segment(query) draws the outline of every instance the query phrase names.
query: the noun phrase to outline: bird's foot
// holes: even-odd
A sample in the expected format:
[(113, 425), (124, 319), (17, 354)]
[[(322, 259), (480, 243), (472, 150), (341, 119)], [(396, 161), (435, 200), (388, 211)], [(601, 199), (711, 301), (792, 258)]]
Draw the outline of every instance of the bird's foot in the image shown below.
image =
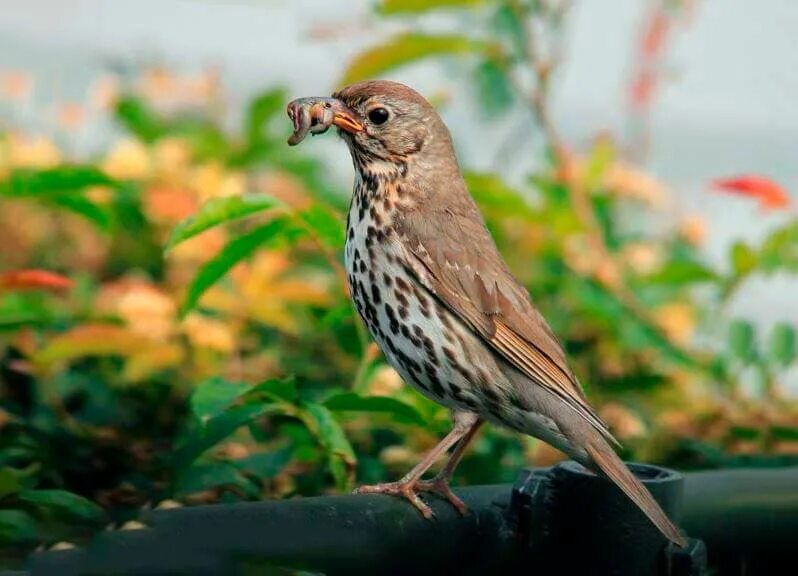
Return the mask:
[(446, 479), (437, 477), (430, 480), (420, 480), (409, 482), (394, 482), (358, 487), (353, 492), (357, 494), (385, 494), (404, 497), (427, 519), (432, 519), (434, 514), (431, 508), (419, 498), (418, 492), (429, 492), (437, 494), (449, 502), (464, 516), (469, 510), (464, 502), (452, 492)]
[(447, 479), (442, 477), (436, 477), (430, 480), (419, 480), (415, 485), (416, 490), (421, 491), (431, 492), (436, 494), (447, 500), (450, 504), (456, 508), (461, 515), (466, 515), (469, 509), (464, 502), (452, 492)]
[(428, 520), (434, 518), (434, 514), (431, 508), (421, 500), (416, 491), (417, 481), (405, 482), (400, 481), (398, 482), (382, 483), (374, 485), (368, 485), (359, 487), (354, 490), (354, 494), (385, 494), (404, 497)]

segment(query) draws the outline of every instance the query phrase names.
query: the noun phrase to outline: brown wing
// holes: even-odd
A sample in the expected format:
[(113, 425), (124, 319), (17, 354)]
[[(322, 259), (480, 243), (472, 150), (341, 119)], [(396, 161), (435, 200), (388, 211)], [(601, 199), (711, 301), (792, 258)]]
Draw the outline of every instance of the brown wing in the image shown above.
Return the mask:
[(423, 217), (417, 210), (408, 210), (396, 221), (397, 241), (408, 260), (411, 271), (434, 296), (467, 324), (497, 352), (534, 382), (547, 388), (610, 440), (614, 440), (604, 424), (588, 404), (577, 380), (568, 366), (563, 349), (543, 317), (532, 304), (526, 291), (509, 272), (490, 235), (476, 206), (468, 195), (460, 196), (455, 204), (431, 210), (426, 206)]

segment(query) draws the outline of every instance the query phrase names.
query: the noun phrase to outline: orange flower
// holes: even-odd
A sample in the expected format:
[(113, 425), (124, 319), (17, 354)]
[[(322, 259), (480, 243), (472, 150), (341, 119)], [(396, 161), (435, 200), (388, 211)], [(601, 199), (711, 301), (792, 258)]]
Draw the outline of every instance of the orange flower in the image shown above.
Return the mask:
[(68, 103), (60, 106), (57, 111), (57, 122), (60, 128), (67, 130), (74, 130), (80, 127), (80, 125), (84, 123), (86, 116), (85, 110), (81, 105), (74, 103)]
[(695, 215), (686, 218), (682, 221), (679, 227), (679, 235), (688, 243), (697, 247), (703, 245), (707, 235), (706, 222), (699, 216)]
[(113, 178), (124, 180), (131, 180), (146, 179), (152, 172), (152, 163), (149, 151), (142, 143), (131, 139), (125, 139), (116, 143), (106, 157), (103, 163), (103, 170)]
[(231, 353), (235, 348), (235, 339), (232, 331), (228, 325), (221, 321), (196, 313), (191, 313), (183, 322), (181, 327), (183, 332), (188, 338), (192, 345), (196, 347), (209, 349), (224, 353)]
[(13, 71), (0, 74), (0, 97), (8, 100), (17, 101), (21, 101), (27, 98), (31, 93), (33, 86), (33, 79), (30, 74), (20, 71)]
[(671, 302), (657, 309), (654, 313), (654, 318), (659, 327), (663, 330), (668, 338), (674, 342), (682, 344), (687, 343), (693, 335), (695, 324), (695, 312), (693, 308), (685, 303), (677, 302)]

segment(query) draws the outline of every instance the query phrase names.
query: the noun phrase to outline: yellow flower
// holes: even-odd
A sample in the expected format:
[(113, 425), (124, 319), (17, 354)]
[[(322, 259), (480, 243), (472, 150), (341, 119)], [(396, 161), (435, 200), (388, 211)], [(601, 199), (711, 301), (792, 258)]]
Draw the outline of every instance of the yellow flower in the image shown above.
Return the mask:
[(205, 201), (212, 198), (219, 197), (239, 196), (245, 194), (246, 182), (244, 175), (240, 172), (228, 171), (219, 162), (209, 162), (196, 167), (190, 181), (191, 185), (196, 191), (201, 201)]
[(688, 343), (693, 334), (695, 323), (695, 312), (692, 307), (684, 303), (676, 302), (672, 302), (660, 307), (654, 313), (654, 319), (657, 324), (665, 333), (668, 338), (672, 341), (679, 344), (683, 344)]
[(162, 341), (167, 339), (174, 331), (176, 312), (176, 305), (172, 299), (152, 285), (136, 280), (129, 280), (107, 285), (102, 288), (95, 301), (95, 307), (100, 311), (118, 315), (132, 331), (155, 341)]
[(61, 153), (52, 141), (46, 138), (42, 137), (27, 138), (21, 135), (13, 133), (9, 135), (7, 151), (8, 157), (8, 163), (11, 167), (30, 168), (49, 168), (61, 163)]
[(679, 233), (684, 240), (690, 244), (697, 247), (703, 245), (707, 234), (707, 229), (705, 220), (701, 217), (697, 215), (693, 215), (684, 219), (679, 226)]
[(622, 162), (617, 162), (606, 170), (603, 179), (604, 186), (619, 196), (639, 200), (646, 203), (655, 208), (664, 207), (668, 196), (667, 188), (653, 177), (646, 173)]
[(124, 180), (135, 179), (143, 179), (149, 176), (152, 170), (152, 162), (149, 151), (142, 143), (131, 139), (125, 139), (116, 143), (103, 162), (103, 170), (111, 177)]
[(390, 396), (396, 393), (402, 386), (402, 380), (399, 374), (390, 366), (384, 365), (377, 369), (369, 384), (369, 392), (374, 395), (379, 396)]
[(603, 406), (600, 411), (600, 416), (617, 436), (620, 439), (629, 439), (643, 436), (646, 432), (645, 426), (640, 417), (630, 410), (619, 403), (615, 402), (611, 402)]
[(656, 271), (661, 267), (662, 261), (661, 254), (658, 248), (651, 244), (639, 242), (630, 244), (624, 247), (621, 256), (623, 260), (629, 268), (637, 274), (643, 276), (648, 275)]
[(201, 315), (197, 313), (191, 313), (183, 322), (181, 327), (183, 332), (188, 338), (192, 345), (196, 347), (209, 349), (224, 353), (229, 353), (233, 351), (235, 347), (235, 339), (232, 331), (228, 325), (223, 322), (216, 319)]
[(170, 137), (159, 140), (154, 147), (154, 156), (158, 172), (166, 178), (177, 179), (182, 178), (185, 173), (189, 170), (192, 156), (192, 152), (190, 147), (187, 142), (182, 139)]

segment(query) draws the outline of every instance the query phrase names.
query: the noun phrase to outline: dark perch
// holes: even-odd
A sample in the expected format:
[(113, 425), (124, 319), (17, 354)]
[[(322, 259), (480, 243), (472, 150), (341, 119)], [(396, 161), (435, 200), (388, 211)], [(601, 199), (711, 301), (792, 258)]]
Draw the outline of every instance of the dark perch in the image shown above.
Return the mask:
[[(338, 496), (199, 507), (147, 512), (142, 519), (150, 528), (146, 530), (102, 533), (87, 550), (39, 553), (31, 558), (28, 574), (69, 576), (79, 574), (130, 575), (190, 574), (194, 575), (285, 574), (274, 566), (299, 568), (329, 574), (484, 574), (488, 573), (569, 574), (702, 574), (708, 549), (710, 566), (721, 574), (758, 574), (786, 560), (798, 532), (798, 468), (724, 471), (681, 474), (653, 466), (632, 465), (665, 510), (674, 517), (691, 538), (686, 551), (672, 547), (631, 503), (606, 481), (587, 474), (571, 462), (553, 468), (522, 471), (514, 487), (504, 485), (469, 487), (457, 491), (473, 512), (462, 519), (446, 502), (430, 499), (437, 520), (427, 522), (403, 500), (382, 496)], [(572, 519), (577, 516), (584, 522), (580, 529)]]

